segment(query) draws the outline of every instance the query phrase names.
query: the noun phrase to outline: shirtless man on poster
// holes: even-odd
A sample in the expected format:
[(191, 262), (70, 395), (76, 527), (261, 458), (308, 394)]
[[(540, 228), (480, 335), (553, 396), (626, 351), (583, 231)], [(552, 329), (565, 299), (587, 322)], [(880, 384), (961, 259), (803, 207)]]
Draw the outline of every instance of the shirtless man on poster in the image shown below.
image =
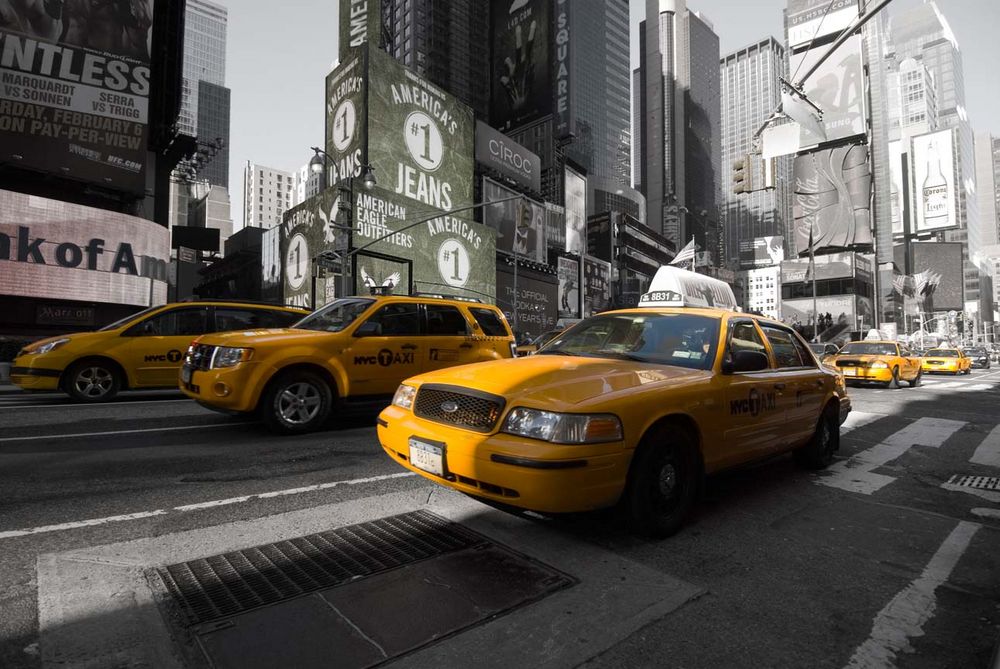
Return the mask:
[(57, 39), (62, 29), (61, 15), (62, 11), (62, 0), (0, 0), (0, 29), (49, 40)]
[(63, 31), (59, 41), (64, 43), (148, 61), (147, 35), (152, 24), (152, 16), (148, 0), (48, 0), (62, 5)]

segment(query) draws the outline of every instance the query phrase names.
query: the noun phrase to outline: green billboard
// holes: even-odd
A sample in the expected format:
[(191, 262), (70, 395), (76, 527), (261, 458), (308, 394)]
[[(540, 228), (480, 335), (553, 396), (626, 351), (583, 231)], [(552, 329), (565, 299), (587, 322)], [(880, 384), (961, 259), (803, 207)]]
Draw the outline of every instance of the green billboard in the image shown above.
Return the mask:
[(339, 0), (339, 59), (342, 63), (348, 59), (349, 50), (366, 43), (373, 44), (378, 48), (381, 44), (381, 23), (380, 0)]
[(368, 161), (373, 167), (379, 184), (398, 195), (423, 204), (425, 210), (430, 207), (448, 211), (470, 206), (473, 201), (474, 139), (474, 116), (470, 108), (416, 74), (382, 51), (368, 47), (369, 68), (368, 115)]
[[(346, 231), (337, 229), (337, 225), (346, 223), (346, 216), (340, 212), (340, 191), (336, 188), (328, 188), (286, 212), (283, 217), (280, 238), (280, 253), (283, 302), (290, 306), (312, 307), (313, 276), (318, 273), (317, 257), (324, 251), (345, 250), (349, 245), (349, 235)], [(323, 290), (319, 289), (320, 297), (318, 304), (325, 302)]]
[(365, 100), (364, 52), (361, 48), (350, 51), (340, 65), (326, 77), (325, 124), (325, 150), (330, 159), (326, 164), (326, 180), (323, 187), (329, 186), (343, 179), (360, 175), (361, 168), (364, 163), (364, 144), (367, 115)]

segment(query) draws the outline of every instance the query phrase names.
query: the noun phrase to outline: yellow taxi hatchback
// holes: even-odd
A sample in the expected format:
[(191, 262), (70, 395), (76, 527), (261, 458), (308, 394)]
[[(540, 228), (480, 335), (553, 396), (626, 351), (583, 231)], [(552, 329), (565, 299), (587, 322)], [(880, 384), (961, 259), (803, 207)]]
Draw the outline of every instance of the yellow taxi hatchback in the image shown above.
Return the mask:
[(921, 365), (923, 371), (933, 373), (971, 374), (971, 359), (965, 355), (961, 349), (953, 348), (935, 348), (927, 351), (922, 358)]
[(784, 452), (794, 452), (802, 465), (816, 469), (828, 465), (839, 443), (839, 427), (851, 407), (840, 374), (820, 364), (803, 339), (782, 323), (724, 308), (675, 306), (683, 303), (736, 305), (728, 284), (675, 268), (661, 268), (639, 308), (606, 312), (581, 321), (531, 356), (433, 372), (405, 380), (378, 419), (378, 438), (387, 454), (402, 466), (438, 484), (496, 503), (547, 513), (587, 511), (622, 503), (636, 532), (662, 537), (678, 530), (692, 508), (704, 475)]
[(895, 389), (904, 381), (911, 387), (920, 386), (922, 373), (921, 359), (905, 346), (894, 341), (877, 341), (867, 340), (844, 344), (838, 353), (827, 360), (827, 364), (833, 365), (844, 375), (846, 382), (874, 382)]
[(210, 332), (286, 326), (300, 320), (308, 311), (268, 304), (236, 301), (187, 301), (152, 307), (110, 324), (95, 332), (74, 333), (45, 339), (33, 343), (20, 351), (11, 368), (11, 382), (25, 390), (62, 390), (78, 402), (102, 402), (112, 400), (122, 389), (176, 388), (178, 371), (184, 354), (193, 338)]
[(211, 335), (197, 339), (188, 350), (179, 380), (182, 391), (207, 407), (228, 413), (256, 413), (272, 431), (282, 434), (303, 433), (322, 427), (335, 408), (353, 406), (381, 408), (388, 403), (401, 380), (421, 372), (514, 356), (514, 339), (502, 311), (494, 305), (439, 297), (403, 296), (344, 297), (328, 304), (290, 328)]

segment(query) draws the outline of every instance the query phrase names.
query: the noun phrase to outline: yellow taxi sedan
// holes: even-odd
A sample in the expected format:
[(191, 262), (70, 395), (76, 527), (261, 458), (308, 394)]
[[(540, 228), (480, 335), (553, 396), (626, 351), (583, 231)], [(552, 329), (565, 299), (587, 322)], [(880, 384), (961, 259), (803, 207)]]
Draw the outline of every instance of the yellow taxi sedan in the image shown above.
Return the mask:
[(791, 450), (804, 467), (825, 468), (839, 444), (839, 427), (851, 406), (840, 374), (820, 364), (803, 339), (782, 323), (734, 311), (729, 285), (675, 268), (662, 268), (653, 283), (654, 289), (665, 269), (673, 270), (673, 289), (657, 289), (644, 295), (640, 308), (601, 313), (576, 324), (532, 356), (454, 368), (413, 377), (401, 383), (390, 406), (378, 415), (378, 437), (386, 453), (400, 465), (438, 484), (493, 502), (540, 512), (576, 512), (623, 504), (635, 532), (662, 537), (677, 532), (690, 512), (704, 475)]
[(903, 380), (911, 387), (920, 386), (922, 374), (921, 359), (905, 346), (893, 341), (869, 341), (849, 342), (834, 356), (827, 360), (827, 364), (833, 365), (844, 375), (846, 382), (871, 382), (883, 384), (890, 388), (898, 388)]
[(921, 367), (924, 372), (936, 373), (971, 374), (971, 359), (965, 355), (961, 349), (953, 348), (935, 348), (927, 351), (922, 358)]

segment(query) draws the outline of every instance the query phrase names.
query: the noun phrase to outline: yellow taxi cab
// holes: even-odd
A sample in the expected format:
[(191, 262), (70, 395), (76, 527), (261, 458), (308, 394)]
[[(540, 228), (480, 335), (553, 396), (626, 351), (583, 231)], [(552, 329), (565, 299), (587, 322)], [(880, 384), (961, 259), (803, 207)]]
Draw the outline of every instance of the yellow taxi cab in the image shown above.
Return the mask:
[(660, 268), (638, 308), (604, 312), (577, 323), (532, 356), (437, 371), (406, 379), (376, 421), (379, 440), (386, 453), (400, 465), (434, 482), (494, 503), (547, 513), (587, 511), (622, 503), (636, 532), (664, 537), (678, 530), (692, 508), (704, 475), (791, 450), (804, 467), (825, 468), (839, 445), (839, 428), (851, 407), (841, 374), (820, 364), (803, 339), (781, 322), (738, 312), (731, 288), (723, 282), (673, 267)]
[(464, 364), (514, 357), (514, 338), (501, 310), (494, 305), (440, 297), (403, 295), (342, 298), (335, 300), (289, 328), (246, 331), (200, 337), (188, 349), (180, 375), (181, 391), (205, 406), (228, 413), (258, 413), (267, 426), (279, 434), (303, 433), (324, 425), (335, 405), (385, 406), (402, 379), (423, 372)]
[(305, 310), (262, 303), (226, 300), (201, 300), (180, 302), (152, 307), (109, 324), (97, 331), (62, 335), (34, 342), (20, 351), (11, 368), (11, 382), (25, 390), (62, 390), (79, 402), (100, 402), (112, 400), (120, 390), (175, 387), (184, 352), (195, 337), (206, 333), (239, 329), (288, 326), (308, 314)]
[(847, 382), (870, 382), (881, 383), (892, 389), (899, 388), (903, 380), (911, 387), (920, 386), (922, 374), (921, 359), (903, 344), (891, 341), (867, 340), (847, 343), (843, 346), (837, 354), (828, 360), (828, 364), (834, 365), (844, 376)]
[(922, 358), (921, 363), (922, 371), (933, 373), (971, 374), (971, 359), (965, 355), (961, 349), (955, 348), (934, 348), (927, 351)]

